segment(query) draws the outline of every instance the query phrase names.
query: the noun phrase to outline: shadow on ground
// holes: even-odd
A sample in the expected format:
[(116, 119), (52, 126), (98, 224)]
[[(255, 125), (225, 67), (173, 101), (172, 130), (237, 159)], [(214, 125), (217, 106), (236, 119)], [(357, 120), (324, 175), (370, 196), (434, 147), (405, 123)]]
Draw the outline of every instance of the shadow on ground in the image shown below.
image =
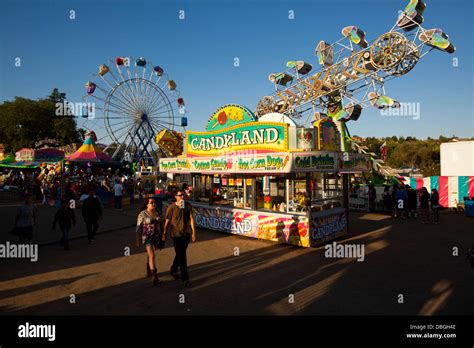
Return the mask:
[[(474, 244), (474, 235), (471, 230), (472, 220), (460, 215), (443, 215), (441, 225), (423, 225), (411, 220), (394, 220), (375, 214), (352, 214), (350, 223), (351, 235), (339, 240), (338, 243), (364, 244), (366, 259), (362, 262), (349, 258), (326, 258), (324, 247), (306, 249), (243, 238), (210, 231), (199, 232), (199, 242), (191, 245), (188, 254), (194, 288), (184, 289), (178, 281), (173, 281), (168, 273), (174, 253), (169, 247), (158, 254), (158, 266), (163, 283), (157, 287), (152, 287), (149, 279), (143, 279), (145, 256), (142, 252), (123, 257), (123, 247), (129, 238), (130, 231), (122, 231), (104, 236), (93, 248), (102, 248), (103, 253), (83, 253), (83, 260), (71, 259), (51, 263), (53, 257), (60, 259), (63, 252), (51, 247), (46, 248), (43, 264), (34, 270), (19, 264), (17, 272), (7, 271), (7, 281), (0, 283), (0, 309), (8, 314), (98, 314), (209, 315), (393, 315), (472, 314), (474, 306), (472, 296), (473, 272), (464, 258), (465, 251)], [(50, 281), (37, 285), (23, 285), (30, 278), (35, 279), (45, 272), (53, 272), (49, 277), (64, 277), (64, 271), (69, 275), (66, 286)], [(68, 303), (67, 298), (73, 292), (77, 298), (75, 305)], [(453, 256), (453, 247), (459, 247), (459, 256)], [(12, 291), (15, 287), (22, 293), (19, 297)], [(239, 257), (234, 255), (235, 246), (240, 249)], [(30, 299), (24, 297), (30, 291)], [(45, 293), (47, 286), (51, 293)]]

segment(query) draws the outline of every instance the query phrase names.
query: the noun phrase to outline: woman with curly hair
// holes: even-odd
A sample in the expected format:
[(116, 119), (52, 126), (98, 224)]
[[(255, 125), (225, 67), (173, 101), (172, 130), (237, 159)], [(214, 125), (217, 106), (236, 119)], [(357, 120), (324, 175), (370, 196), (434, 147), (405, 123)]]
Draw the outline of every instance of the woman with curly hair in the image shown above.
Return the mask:
[(154, 198), (148, 198), (138, 213), (136, 230), (137, 246), (144, 245), (147, 252), (147, 259), (146, 268), (147, 270), (146, 277), (153, 277), (153, 285), (157, 285), (161, 282), (158, 277), (155, 262), (155, 252), (157, 248), (163, 249), (163, 246), (161, 240), (161, 236), (163, 228), (163, 220), (161, 216), (155, 208), (156, 204)]

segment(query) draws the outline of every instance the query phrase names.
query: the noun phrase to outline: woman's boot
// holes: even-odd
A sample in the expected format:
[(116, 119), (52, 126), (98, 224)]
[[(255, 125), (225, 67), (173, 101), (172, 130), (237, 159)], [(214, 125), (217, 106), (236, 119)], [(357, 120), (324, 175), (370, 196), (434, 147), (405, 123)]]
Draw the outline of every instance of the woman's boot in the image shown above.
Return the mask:
[(147, 260), (146, 267), (146, 278), (148, 278), (152, 276), (152, 272), (149, 266), (149, 264)]
[(161, 283), (160, 279), (158, 278), (157, 271), (158, 270), (154, 269), (152, 270), (153, 276), (153, 285), (155, 286), (159, 284), (160, 283)]

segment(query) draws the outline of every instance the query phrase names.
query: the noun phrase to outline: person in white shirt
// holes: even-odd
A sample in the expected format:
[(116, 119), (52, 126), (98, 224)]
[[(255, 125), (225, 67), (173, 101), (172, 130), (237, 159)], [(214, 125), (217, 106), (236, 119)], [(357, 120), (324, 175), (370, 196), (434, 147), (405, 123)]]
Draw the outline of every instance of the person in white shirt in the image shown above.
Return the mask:
[(115, 209), (122, 209), (122, 202), (123, 190), (123, 186), (119, 180), (118, 179), (113, 187), (115, 198)]

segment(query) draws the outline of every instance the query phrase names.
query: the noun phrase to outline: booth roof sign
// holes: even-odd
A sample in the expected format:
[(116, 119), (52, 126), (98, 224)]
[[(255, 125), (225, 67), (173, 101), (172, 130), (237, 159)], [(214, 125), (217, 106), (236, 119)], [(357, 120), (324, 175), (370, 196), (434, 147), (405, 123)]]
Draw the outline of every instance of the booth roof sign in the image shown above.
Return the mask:
[(35, 148), (38, 149), (44, 147), (50, 147), (52, 146), (59, 147), (60, 144), (58, 140), (54, 139), (46, 138), (35, 143)]
[[(280, 173), (303, 172), (335, 172), (339, 170), (342, 173), (350, 173), (370, 171), (370, 157), (364, 154), (355, 154), (343, 153), (332, 151), (317, 151), (313, 152), (284, 152), (276, 153), (256, 154), (249, 156), (229, 156), (174, 158), (163, 158), (159, 160), (160, 172), (177, 173), (206, 173), (210, 174), (225, 173)], [(345, 155), (347, 160), (343, 161)]]
[(370, 155), (366, 154), (352, 153), (346, 153), (340, 153), (340, 162), (339, 167), (340, 167), (339, 171), (342, 173), (347, 173), (366, 172), (371, 170), (371, 164)]
[(319, 152), (299, 154), (295, 153), (293, 155), (293, 165), (294, 171), (300, 172), (327, 171), (333, 171), (337, 170), (337, 153), (328, 151), (317, 151)]
[(191, 169), (190, 161), (188, 159), (166, 158), (162, 158), (160, 159), (159, 160), (159, 171), (162, 172), (189, 172)]
[(237, 172), (265, 173), (272, 172), (282, 172), (287, 173), (291, 172), (291, 153), (273, 154), (257, 155), (250, 157), (240, 157), (235, 159), (235, 163)]
[(34, 150), (29, 148), (23, 148), (15, 153), (15, 159), (17, 162), (24, 161), (33, 161), (34, 155)]

